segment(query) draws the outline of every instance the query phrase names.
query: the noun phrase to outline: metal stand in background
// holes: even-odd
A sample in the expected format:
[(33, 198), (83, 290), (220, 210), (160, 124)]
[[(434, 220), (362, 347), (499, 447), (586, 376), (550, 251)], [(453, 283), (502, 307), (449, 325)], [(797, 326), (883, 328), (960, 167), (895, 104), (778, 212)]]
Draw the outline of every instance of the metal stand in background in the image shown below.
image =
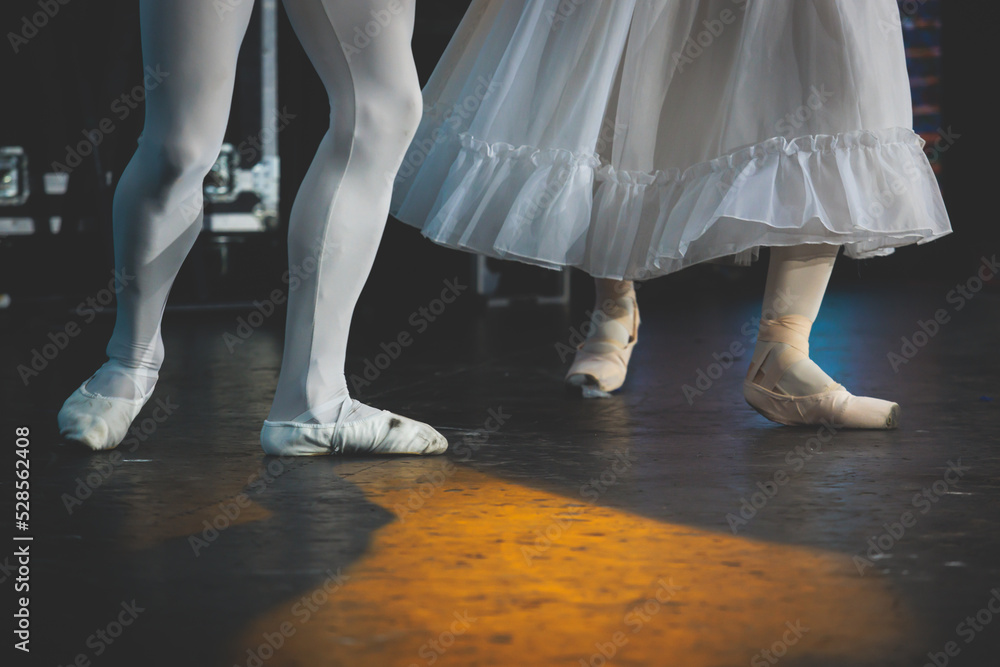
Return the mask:
[[(205, 182), (205, 202), (211, 205), (205, 212), (204, 230), (218, 234), (250, 233), (272, 231), (278, 227), (278, 208), (280, 165), (278, 149), (278, 136), (283, 127), (278, 108), (277, 54), (278, 11), (277, 0), (263, 0), (260, 4), (260, 78), (259, 101), (252, 100), (260, 105), (260, 128), (250, 128), (255, 134), (243, 137), (238, 135), (238, 145), (229, 142), (225, 143)], [(260, 157), (253, 165), (241, 165), (241, 157), (246, 154)], [(258, 91), (250, 91), (255, 98)], [(215, 241), (226, 242), (224, 237)]]
[(571, 293), (571, 272), (567, 269), (561, 270), (561, 288), (559, 293), (551, 295), (537, 294), (520, 294), (501, 296), (495, 296), (500, 284), (501, 274), (490, 269), (488, 265), (488, 258), (480, 255), (473, 258), (476, 288), (477, 294), (487, 298), (487, 307), (496, 308), (509, 307), (516, 303), (532, 303), (538, 305), (569, 305)]
[(288, 122), (278, 112), (278, 0), (263, 0), (257, 5), (251, 20), (251, 30), (259, 26), (259, 40), (243, 48), (260, 49), (238, 66), (249, 68), (251, 74), (242, 85), (238, 82), (225, 143), (204, 184), (205, 213), (204, 218), (205, 242), (193, 250), (197, 275), (195, 304), (169, 306), (171, 310), (210, 307), (243, 307), (247, 305), (239, 296), (234, 300), (209, 296), (214, 278), (234, 276), (239, 257), (246, 257), (254, 243), (280, 230), (279, 197), (280, 176), (279, 135)]
[[(0, 146), (0, 244), (7, 236), (30, 235), (35, 232), (35, 221), (17, 209), (28, 201), (30, 190), (27, 171), (28, 159), (23, 148), (19, 146)], [(5, 292), (0, 294), (0, 309), (7, 309), (11, 303), (11, 296)]]

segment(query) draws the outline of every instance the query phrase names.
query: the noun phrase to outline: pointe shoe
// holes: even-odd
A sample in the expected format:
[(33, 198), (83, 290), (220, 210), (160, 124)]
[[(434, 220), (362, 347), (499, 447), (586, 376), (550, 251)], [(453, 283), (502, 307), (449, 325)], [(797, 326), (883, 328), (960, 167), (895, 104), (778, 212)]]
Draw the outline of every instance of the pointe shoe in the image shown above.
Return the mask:
[(261, 443), (266, 454), (280, 456), (350, 455), (431, 455), (444, 453), (448, 446), (447, 440), (429, 425), (383, 410), (373, 415), (354, 421), (343, 421), (356, 402), (351, 398), (343, 403), (336, 424), (316, 424), (300, 421), (307, 413), (292, 421), (265, 421), (261, 433)]
[[(765, 417), (775, 422), (787, 425), (817, 425), (824, 424), (836, 429), (895, 429), (899, 426), (901, 411), (898, 404), (880, 399), (854, 396), (842, 385), (831, 381), (820, 392), (805, 396), (793, 396), (781, 390), (778, 385), (785, 372), (793, 366), (808, 360), (808, 336), (812, 323), (804, 316), (792, 315), (773, 320), (762, 320), (758, 341), (773, 344), (759, 346), (755, 353), (744, 387), (744, 396), (748, 404)], [(777, 366), (768, 373), (761, 372), (761, 368), (768, 355), (774, 350), (775, 344), (784, 344), (788, 346), (780, 355)]]
[(744, 384), (744, 395), (747, 403), (765, 417), (775, 422), (787, 425), (819, 425), (825, 421), (833, 428), (854, 429), (896, 429), (900, 420), (900, 409), (898, 404), (875, 398), (854, 396), (841, 385), (834, 384), (821, 393), (803, 397), (794, 397), (771, 392), (746, 380)]
[[(140, 397), (136, 399), (104, 396), (87, 390), (87, 385), (94, 376), (90, 377), (67, 399), (58, 413), (57, 420), (61, 435), (64, 439), (78, 443), (96, 451), (110, 450), (118, 446), (126, 436), (132, 423), (153, 394), (155, 382), (144, 392), (142, 386), (134, 380)], [(141, 369), (129, 369), (128, 373), (130, 377), (135, 374), (145, 377), (156, 377), (155, 373)]]
[(572, 364), (567, 373), (565, 381), (569, 386), (580, 389), (584, 398), (610, 397), (610, 393), (620, 388), (624, 383), (630, 358), (638, 339), (638, 329), (640, 321), (636, 300), (632, 295), (618, 300), (619, 307), (630, 308), (633, 315), (631, 331), (627, 330), (619, 321), (610, 319), (595, 325), (590, 335), (578, 348)]

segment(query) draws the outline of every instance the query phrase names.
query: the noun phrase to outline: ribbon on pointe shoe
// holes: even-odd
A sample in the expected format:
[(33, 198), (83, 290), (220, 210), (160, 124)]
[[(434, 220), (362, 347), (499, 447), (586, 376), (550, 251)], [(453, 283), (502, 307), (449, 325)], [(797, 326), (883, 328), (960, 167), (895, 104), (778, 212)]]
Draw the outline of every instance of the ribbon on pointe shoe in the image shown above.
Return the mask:
[(565, 380), (569, 385), (582, 388), (585, 398), (603, 397), (620, 388), (624, 383), (630, 358), (638, 339), (638, 329), (640, 322), (637, 304), (634, 297), (629, 297), (627, 301), (631, 308), (632, 316), (632, 327), (630, 331), (617, 320), (607, 320), (599, 324), (588, 338), (578, 346), (572, 365), (567, 372)]
[[(835, 428), (874, 429), (893, 429), (899, 425), (900, 411), (898, 404), (880, 399), (855, 396), (838, 383), (832, 382), (817, 393), (807, 396), (792, 396), (780, 390), (778, 383), (791, 366), (809, 359), (809, 336), (813, 322), (801, 315), (787, 315), (776, 320), (761, 320), (758, 342), (773, 344), (757, 346), (744, 385), (744, 396), (749, 405), (770, 420), (787, 425), (828, 425)], [(788, 346), (781, 353), (776, 363), (765, 369), (764, 365), (778, 343)]]

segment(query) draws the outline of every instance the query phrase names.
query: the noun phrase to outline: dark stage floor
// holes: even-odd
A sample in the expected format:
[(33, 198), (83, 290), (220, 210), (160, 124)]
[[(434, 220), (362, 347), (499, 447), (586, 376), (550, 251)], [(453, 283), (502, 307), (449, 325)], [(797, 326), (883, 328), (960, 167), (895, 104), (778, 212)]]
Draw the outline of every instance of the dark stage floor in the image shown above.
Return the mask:
[[(838, 432), (773, 426), (744, 404), (740, 386), (748, 359), (712, 366), (731, 347), (749, 349), (757, 301), (708, 295), (703, 305), (640, 297), (644, 321), (629, 383), (615, 399), (585, 402), (564, 393), (559, 347), (585, 319), (560, 307), (483, 312), (466, 295), (421, 332), (406, 309), (355, 322), (371, 333), (352, 342), (351, 371), (359, 377), (360, 396), (371, 403), (428, 421), (448, 436), (453, 448), (441, 458), (280, 460), (264, 457), (257, 439), (279, 368), (281, 317), (271, 317), (238, 343), (238, 319), (250, 311), (170, 312), (165, 329), (168, 357), (155, 398), (140, 417), (140, 431), (116, 453), (81, 456), (56, 442), (55, 415), (62, 400), (96, 365), (112, 321), (99, 317), (25, 387), (13, 371), (3, 374), (4, 417), (31, 428), (31, 615), (33, 664), (270, 666), (595, 665), (983, 666), (1000, 664), (1000, 354), (1000, 294), (986, 289), (959, 307), (944, 285), (831, 293), (813, 336), (813, 357), (850, 390), (899, 401), (904, 425), (895, 432)], [(47, 340), (45, 322), (11, 325), (4, 334), (6, 367), (12, 370)], [(387, 365), (378, 348), (405, 330), (414, 341)], [(931, 337), (916, 334), (940, 309), (949, 317)], [(14, 446), (13, 423), (3, 436)], [(900, 337), (917, 340), (905, 351)]]

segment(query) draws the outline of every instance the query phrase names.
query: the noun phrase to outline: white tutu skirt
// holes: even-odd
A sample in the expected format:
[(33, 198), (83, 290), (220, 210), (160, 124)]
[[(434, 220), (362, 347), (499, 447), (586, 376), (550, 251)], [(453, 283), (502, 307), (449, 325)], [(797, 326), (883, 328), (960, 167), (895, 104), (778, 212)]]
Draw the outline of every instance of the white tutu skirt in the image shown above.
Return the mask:
[(726, 256), (749, 262), (759, 247), (819, 243), (843, 245), (852, 258), (889, 254), (896, 247), (933, 240), (952, 231), (936, 180), (912, 124), (912, 106), (898, 11), (895, 0), (475, 0), (424, 91), (425, 116), (395, 182), (392, 213), (439, 244), (499, 258), (514, 259), (551, 268), (575, 266), (597, 277), (646, 279)]

